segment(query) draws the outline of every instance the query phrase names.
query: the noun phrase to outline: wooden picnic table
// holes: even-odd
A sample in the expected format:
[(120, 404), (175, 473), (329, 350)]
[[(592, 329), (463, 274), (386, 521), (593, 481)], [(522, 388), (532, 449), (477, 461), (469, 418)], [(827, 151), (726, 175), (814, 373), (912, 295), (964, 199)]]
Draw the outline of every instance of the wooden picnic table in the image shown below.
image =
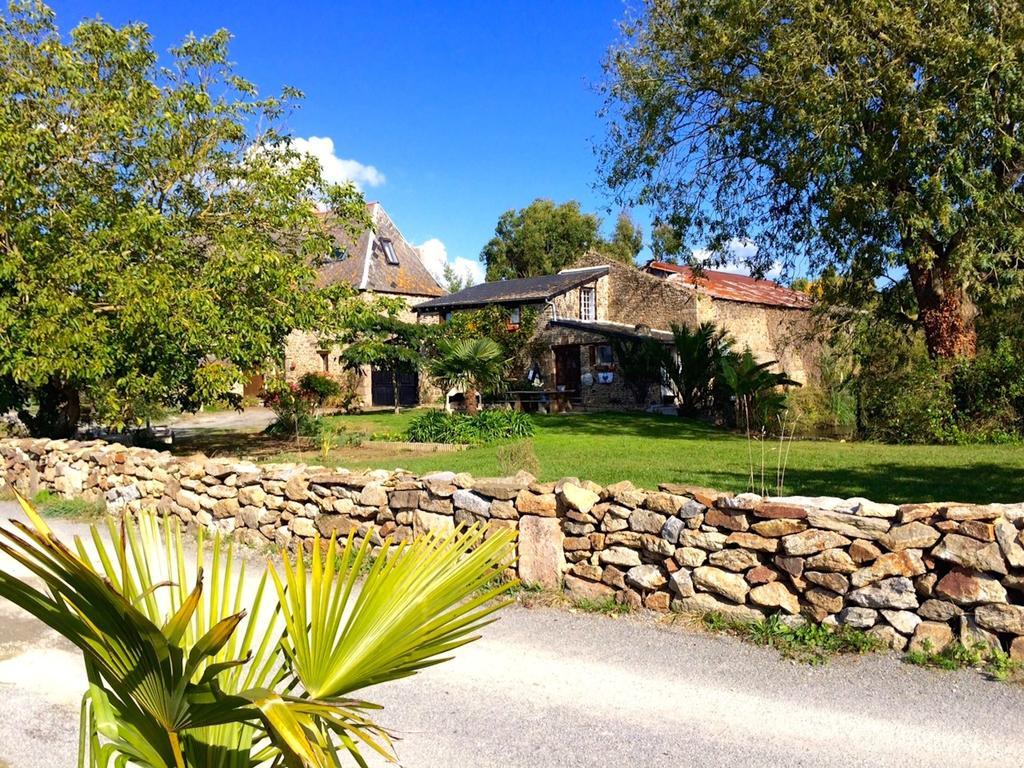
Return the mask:
[(557, 413), (573, 409), (570, 398), (574, 391), (570, 390), (546, 389), (529, 389), (527, 390), (514, 390), (505, 392), (509, 399), (505, 401), (512, 404), (513, 408), (520, 411), (524, 410), (524, 404), (541, 404), (547, 402), (550, 406), (550, 412)]

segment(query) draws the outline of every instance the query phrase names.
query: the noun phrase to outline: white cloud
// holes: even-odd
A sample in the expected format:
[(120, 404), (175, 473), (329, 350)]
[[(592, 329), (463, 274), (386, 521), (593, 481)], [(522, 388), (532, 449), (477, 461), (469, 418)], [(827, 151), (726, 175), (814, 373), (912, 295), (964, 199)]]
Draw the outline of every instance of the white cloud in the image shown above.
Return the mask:
[[(720, 262), (711, 264), (707, 268), (735, 274), (751, 275), (750, 262), (756, 255), (758, 249), (755, 243), (749, 240), (734, 239), (730, 241), (727, 247), (727, 258), (724, 264)], [(782, 264), (776, 261), (763, 275), (765, 279), (776, 280), (781, 276)], [(705, 262), (712, 258), (712, 252), (706, 249), (694, 249), (692, 253), (697, 262)], [(716, 258), (720, 255), (714, 254)]]
[(445, 264), (449, 264), (458, 276), (463, 278), (468, 277), (476, 284), (484, 281), (484, 270), (480, 262), (462, 257), (450, 258), (444, 243), (439, 238), (431, 238), (416, 247), (422, 261), (428, 270), (443, 286), (444, 284), (443, 272)]
[(351, 180), (360, 191), (368, 187), (379, 187), (385, 183), (386, 177), (375, 166), (362, 164), (356, 160), (341, 158), (336, 154), (334, 142), (331, 138), (311, 136), (307, 139), (297, 137), (291, 141), (291, 147), (298, 152), (311, 155), (319, 160), (326, 181), (340, 184)]

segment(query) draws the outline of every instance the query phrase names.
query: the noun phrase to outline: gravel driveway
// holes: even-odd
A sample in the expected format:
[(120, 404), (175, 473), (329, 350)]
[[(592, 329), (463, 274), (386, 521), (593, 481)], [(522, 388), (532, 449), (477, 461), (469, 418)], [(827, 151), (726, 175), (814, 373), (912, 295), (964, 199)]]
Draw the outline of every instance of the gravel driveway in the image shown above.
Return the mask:
[[(511, 608), (483, 632), (483, 639), (456, 652), (456, 659), (411, 678), (368, 691), (365, 697), (386, 705), (379, 719), (402, 735), (398, 750), (402, 765), (411, 768), (565, 768), (588, 766), (675, 768), (682, 766), (843, 766), (908, 766), (1019, 766), (1024, 764), (1024, 688), (987, 681), (975, 672), (942, 673), (913, 668), (885, 655), (836, 660), (819, 668), (783, 661), (776, 653), (722, 637), (660, 626), (641, 619), (611, 619), (550, 609)], [(0, 603), (0, 768), (71, 768), (75, 763), (82, 669), (76, 652), (9, 604)], [(0, 504), (0, 516), (11, 516), (12, 506)], [(61, 524), (69, 533), (78, 526)]]

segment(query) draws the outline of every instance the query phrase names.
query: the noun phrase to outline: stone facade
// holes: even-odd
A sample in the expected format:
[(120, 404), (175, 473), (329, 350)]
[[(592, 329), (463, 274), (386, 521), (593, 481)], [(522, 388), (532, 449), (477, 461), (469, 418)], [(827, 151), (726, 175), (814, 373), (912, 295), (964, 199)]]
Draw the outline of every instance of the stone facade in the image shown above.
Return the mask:
[[(324, 345), (314, 333), (294, 331), (286, 338), (284, 354), (284, 373), (286, 381), (293, 382), (310, 372), (323, 373), (334, 376), (342, 375), (344, 365), (340, 357), (341, 347)], [(416, 323), (436, 323), (438, 318), (431, 316), (418, 317), (410, 308), (430, 298), (425, 296), (393, 295), (405, 301), (406, 307), (398, 316), (403, 322)], [(360, 367), (357, 389), (360, 407), (372, 406), (372, 372), (369, 365)], [(441, 393), (425, 376), (420, 376), (420, 403), (431, 403), (439, 401)], [(362, 297), (368, 300), (372, 298), (372, 294), (364, 293)]]
[(710, 321), (727, 330), (734, 339), (738, 350), (748, 346), (757, 360), (777, 360), (779, 368), (787, 373), (789, 377), (802, 384), (814, 379), (820, 371), (820, 361), (823, 350), (822, 341), (824, 335), (818, 325), (819, 321), (811, 310), (770, 306), (711, 297), (690, 292), (697, 299), (697, 322)]
[(1024, 658), (1024, 503), (979, 505), (956, 503), (884, 504), (858, 498), (804, 497), (767, 498), (751, 494), (734, 495), (696, 486), (665, 484), (653, 492), (622, 482), (605, 487), (572, 478), (543, 483), (524, 473), (511, 478), (479, 478), (442, 471), (419, 477), (400, 471), (357, 471), (301, 465), (259, 465), (227, 459), (179, 458), (166, 453), (97, 442), (14, 439), (0, 441), (0, 488), (7, 482), (30, 494), (43, 487), (59, 495), (103, 499), (111, 511), (155, 510), (256, 545), (312, 545), (315, 536), (348, 535), (403, 539), (424, 531), (473, 524), (519, 531), (518, 575), (526, 582), (564, 590), (573, 598), (608, 599), (661, 612), (720, 613), (747, 621), (780, 612), (789, 621), (809, 620), (865, 630), (896, 650), (922, 646), (927, 639), (936, 652), (957, 638), (970, 645), (980, 641)]

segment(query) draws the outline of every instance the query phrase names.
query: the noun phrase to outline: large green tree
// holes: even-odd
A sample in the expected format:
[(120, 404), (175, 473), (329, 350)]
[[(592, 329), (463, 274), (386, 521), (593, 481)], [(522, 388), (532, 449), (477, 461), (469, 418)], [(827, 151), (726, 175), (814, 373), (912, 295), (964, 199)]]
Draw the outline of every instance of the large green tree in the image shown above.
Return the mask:
[(17, 407), (36, 434), (67, 435), (75, 430), (84, 398), (110, 423), (128, 423), (156, 401), (190, 407), (221, 395), (250, 369), (277, 355), (289, 330), (315, 326), (330, 297), (314, 290), (316, 259), (331, 247), (316, 208), (330, 207), (343, 223), (357, 224), (366, 214), (356, 189), (325, 184), (317, 161), (293, 151), (280, 125), (300, 93), (287, 88), (281, 96), (265, 96), (236, 74), (228, 59), (228, 32), (186, 40), (160, 65), (145, 25), (131, 24), (118, 28), (98, 20), (85, 21), (64, 38), (50, 10), (36, 3), (15, 4), (0, 14), (0, 312), (0, 410)]
[(600, 251), (613, 260), (628, 264), (634, 264), (636, 259), (643, 247), (643, 233), (634, 222), (628, 211), (621, 211), (618, 215), (611, 239), (601, 246)]
[(479, 258), (486, 266), (486, 279), (491, 280), (552, 274), (570, 265), (592, 248), (602, 243), (599, 231), (601, 221), (596, 215), (583, 213), (578, 202), (572, 201), (559, 205), (550, 200), (538, 199), (522, 210), (509, 210), (502, 214), (495, 229), (495, 235), (483, 248)]
[(661, 220), (674, 222), (681, 235), (727, 256), (728, 243), (736, 238), (756, 241), (758, 266), (809, 262), (814, 268), (830, 265), (868, 285), (886, 273), (908, 280), (931, 355), (944, 358), (975, 353), (975, 310), (981, 299), (1009, 300), (1020, 296), (1024, 215), (1024, 9), (1018, 0), (863, 0), (855, 3), (827, 0), (646, 0), (641, 13), (624, 25), (624, 41), (608, 53), (606, 89), (609, 136), (603, 150), (603, 173), (624, 204), (649, 204)]

